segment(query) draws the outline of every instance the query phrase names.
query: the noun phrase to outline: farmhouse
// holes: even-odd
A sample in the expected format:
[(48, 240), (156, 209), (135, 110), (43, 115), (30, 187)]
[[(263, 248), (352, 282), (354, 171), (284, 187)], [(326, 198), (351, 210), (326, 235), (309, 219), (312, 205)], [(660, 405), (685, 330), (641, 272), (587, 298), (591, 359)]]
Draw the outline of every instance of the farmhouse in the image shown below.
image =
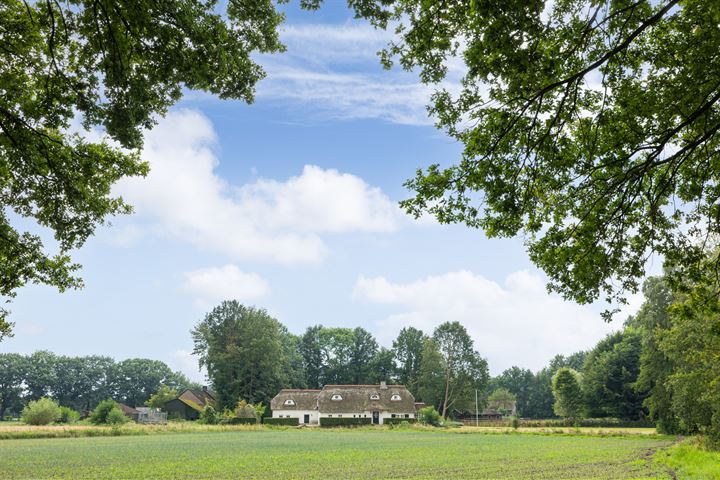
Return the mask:
[(271, 400), (271, 407), (274, 418), (298, 418), (300, 424), (318, 424), (321, 418), (369, 418), (373, 424), (384, 424), (386, 419), (396, 418), (415, 419), (416, 415), (415, 400), (413, 396), (404, 385), (390, 385), (382, 382), (378, 385), (327, 385), (321, 390), (282, 390)]
[(207, 387), (203, 387), (202, 390), (196, 389), (185, 389), (176, 399), (166, 402), (163, 408), (168, 414), (168, 418), (178, 418), (190, 420), (194, 420), (198, 419), (205, 406), (209, 404), (212, 405), (215, 403), (215, 396)]

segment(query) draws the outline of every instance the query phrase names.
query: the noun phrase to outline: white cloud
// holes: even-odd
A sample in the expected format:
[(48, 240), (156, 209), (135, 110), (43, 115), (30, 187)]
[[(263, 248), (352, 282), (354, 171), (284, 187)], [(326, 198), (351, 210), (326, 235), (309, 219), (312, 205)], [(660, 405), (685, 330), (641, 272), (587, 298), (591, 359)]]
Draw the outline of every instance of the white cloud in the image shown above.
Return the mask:
[(477, 349), (488, 360), (491, 371), (496, 374), (513, 365), (539, 370), (556, 354), (569, 354), (581, 349), (589, 349), (606, 334), (618, 328), (617, 321), (606, 325), (594, 309), (568, 302), (546, 292), (544, 278), (527, 271), (519, 271), (508, 275), (502, 285), (468, 271), (456, 271), (426, 278), (408, 283), (394, 283), (383, 277), (368, 278), (359, 276), (353, 294), (354, 299), (397, 306), (400, 311), (378, 322), (378, 336), (387, 343), (405, 326), (414, 326), (430, 333), (438, 325), (446, 321), (459, 321), (466, 327), (473, 338)]
[(270, 288), (266, 280), (256, 273), (246, 273), (242, 271), (235, 265), (229, 264), (222, 267), (214, 267), (195, 270), (184, 273), (184, 279), (183, 288), (205, 304), (211, 304), (223, 300), (234, 300), (244, 301), (257, 299), (269, 293)]
[(329, 169), (306, 165), (301, 174), (284, 181), (259, 179), (246, 185), (234, 186), (228, 184), (214, 172), (219, 162), (212, 149), (217, 138), (211, 122), (199, 112), (188, 110), (170, 112), (146, 137), (143, 158), (150, 163), (150, 174), (145, 178), (131, 178), (119, 182), (117, 190), (135, 209), (140, 217), (149, 217), (159, 223), (162, 231), (203, 248), (223, 253), (233, 259), (251, 259), (283, 263), (318, 262), (327, 255), (328, 250), (320, 235), (326, 233), (365, 232), (384, 232), (394, 230), (401, 216), (398, 206), (379, 190), (368, 185), (359, 177)]
[(168, 365), (174, 370), (178, 370), (185, 374), (190, 380), (204, 385), (207, 381), (205, 368), (201, 369), (198, 368), (198, 358), (193, 355), (191, 351), (183, 350), (177, 350), (171, 354), (167, 360)]

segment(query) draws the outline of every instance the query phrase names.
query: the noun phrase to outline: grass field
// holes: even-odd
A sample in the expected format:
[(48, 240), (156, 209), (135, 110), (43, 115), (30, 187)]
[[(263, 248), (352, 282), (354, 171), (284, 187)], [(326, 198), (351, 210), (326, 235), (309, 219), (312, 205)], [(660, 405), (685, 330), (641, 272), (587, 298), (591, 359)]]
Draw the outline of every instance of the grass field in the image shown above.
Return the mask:
[(655, 451), (670, 444), (670, 439), (654, 436), (608, 436), (562, 435), (440, 432), (417, 430), (281, 430), (262, 429), (135, 436), (44, 439), (0, 440), (0, 479), (72, 478), (147, 479), (252, 478), (256, 479), (313, 478), (332, 479), (358, 478), (579, 479), (671, 479), (667, 465), (653, 459)]

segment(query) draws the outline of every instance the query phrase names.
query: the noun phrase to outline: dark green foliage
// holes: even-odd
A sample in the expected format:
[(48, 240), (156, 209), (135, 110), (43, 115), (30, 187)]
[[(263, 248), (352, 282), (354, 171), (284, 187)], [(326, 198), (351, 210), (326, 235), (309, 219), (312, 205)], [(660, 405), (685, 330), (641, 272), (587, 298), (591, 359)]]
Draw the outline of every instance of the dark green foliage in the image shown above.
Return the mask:
[(299, 418), (294, 417), (292, 418), (278, 418), (266, 417), (262, 419), (262, 424), (272, 425), (295, 426), (299, 426)]
[(57, 402), (49, 398), (41, 398), (37, 400), (29, 402), (22, 412), (22, 421), (30, 425), (47, 425), (56, 421), (60, 418), (61, 412)]
[(393, 342), (393, 351), (397, 364), (397, 374), (398, 382), (407, 386), (411, 392), (416, 392), (418, 389), (421, 372), (422, 354), (427, 337), (422, 331), (413, 327), (404, 327)]
[(601, 341), (588, 353), (583, 371), (583, 392), (587, 417), (610, 417), (633, 420), (639, 419), (645, 416), (643, 402), (648, 393), (638, 389), (636, 384), (640, 371), (640, 359), (642, 338), (640, 332), (628, 326), (624, 331), (609, 335)]
[[(254, 53), (281, 51), (277, 28), (282, 19), (272, 0), (227, 3), (221, 11), (214, 2), (100, 0), (93, 2), (27, 2), (20, 0), (6, 0), (0, 9), (3, 36), (0, 56), (0, 176), (0, 298), (12, 298), (17, 289), (31, 282), (53, 285), (61, 291), (83, 285), (67, 252), (80, 247), (108, 216), (130, 212), (131, 207), (112, 194), (112, 185), (123, 177), (147, 174), (147, 166), (138, 155), (144, 131), (181, 98), (183, 89), (207, 91), (220, 97), (252, 101), (255, 84), (265, 73), (253, 60)], [(58, 255), (47, 253), (39, 236), (17, 230), (9, 221), (8, 212), (31, 218), (51, 230), (59, 246)], [(77, 135), (66, 133), (71, 121), (77, 114), (85, 127), (99, 126), (126, 151), (104, 143), (89, 143)], [(11, 333), (5, 310), (0, 308), (0, 338)]]
[(96, 407), (91, 414), (89, 418), (90, 422), (97, 425), (108, 424), (108, 417), (111, 411), (119, 408), (117, 404), (118, 403), (111, 399), (107, 399), (100, 402)]
[(535, 377), (531, 371), (514, 366), (506, 370), (499, 376), (492, 379), (490, 383), (490, 391), (494, 390), (498, 388), (502, 388), (507, 390), (515, 396), (517, 413), (520, 416), (532, 416), (531, 397), (535, 384)]
[[(716, 159), (720, 143), (720, 93), (716, 82), (720, 75), (719, 1), (713, 0), (617, 1), (568, 0), (551, 2), (527, 1), (471, 1), (441, 2), (414, 0), (352, 2), (358, 15), (383, 28), (393, 28), (398, 34), (381, 57), (386, 66), (397, 60), (403, 68), (418, 70), (421, 80), (438, 88), (430, 109), (440, 127), (466, 146), (456, 165), (431, 165), (406, 183), (416, 196), (401, 203), (407, 211), (417, 216), (430, 212), (442, 223), (461, 223), (482, 229), (491, 237), (523, 236), (533, 262), (547, 273), (552, 289), (583, 304), (603, 296), (613, 304), (638, 288), (650, 253), (656, 251), (684, 271), (698, 268), (706, 242), (698, 236), (718, 233), (719, 164)], [(460, 59), (466, 64), (459, 93), (443, 86), (449, 67)]]
[(584, 405), (581, 387), (581, 376), (574, 370), (567, 367), (562, 367), (556, 372), (552, 379), (552, 387), (555, 400), (553, 407), (556, 414), (564, 418), (574, 421), (579, 420), (583, 415)]
[(63, 423), (67, 424), (77, 422), (80, 418), (80, 414), (72, 408), (61, 406), (60, 408), (60, 412), (59, 416), (57, 420), (58, 423)]
[(445, 370), (442, 356), (435, 340), (429, 338), (424, 341), (421, 359), (420, 370), (420, 375), (418, 379), (418, 388), (416, 394), (416, 399), (436, 408), (442, 408), (445, 380)]
[(366, 425), (370, 425), (372, 420), (371, 418), (358, 417), (356, 418), (340, 418), (334, 417), (330, 418), (324, 417), (320, 417), (320, 426), (324, 427), (357, 426)]
[(22, 383), (26, 375), (27, 362), (25, 357), (21, 355), (12, 353), (0, 353), (0, 421), (4, 420), (7, 412), (12, 412), (19, 413), (22, 408)]
[(412, 424), (416, 423), (418, 419), (412, 418), (387, 418), (383, 419), (383, 424), (391, 425)]
[(264, 310), (244, 306), (236, 301), (224, 301), (204, 317), (192, 331), (194, 346), (194, 354), (198, 355), (200, 365), (207, 367), (209, 377), (216, 393), (216, 409), (221, 410), (235, 408), (239, 398), (250, 403), (260, 403), (269, 404), (270, 399), (283, 387), (291, 382), (287, 377), (287, 365), (289, 360), (285, 355), (286, 351), (283, 336), (287, 335), (285, 328)]

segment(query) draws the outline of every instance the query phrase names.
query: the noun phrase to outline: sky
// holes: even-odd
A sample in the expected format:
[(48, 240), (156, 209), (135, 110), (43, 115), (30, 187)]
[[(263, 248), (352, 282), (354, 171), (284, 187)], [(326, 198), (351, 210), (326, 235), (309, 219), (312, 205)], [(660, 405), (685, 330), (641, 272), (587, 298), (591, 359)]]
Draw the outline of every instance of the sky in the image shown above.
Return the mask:
[[(342, 2), (329, 1), (319, 12), (304, 12), (288, 5), (281, 36), (288, 49), (285, 53), (255, 57), (267, 72), (253, 104), (218, 99), (201, 92), (189, 92), (146, 136), (143, 157), (152, 166), (148, 177), (122, 180), (114, 190), (136, 208), (132, 215), (113, 218), (73, 256), (83, 267), (84, 289), (62, 293), (45, 286), (27, 286), (10, 306), (16, 336), (0, 343), (0, 352), (28, 353), (44, 349), (67, 355), (105, 354), (120, 359), (139, 357), (160, 359), (197, 381), (205, 381), (192, 352), (191, 328), (211, 309), (225, 298), (264, 308), (297, 335), (312, 325), (367, 328), (387, 348), (402, 327), (415, 326), (429, 333), (443, 321), (463, 322), (494, 376), (513, 365), (537, 371), (554, 356), (590, 348), (608, 333), (619, 328), (625, 316), (639, 308), (639, 296), (609, 325), (600, 318), (601, 305), (580, 306), (547, 293), (545, 276), (530, 263), (521, 239), (488, 239), (483, 232), (457, 225), (440, 225), (430, 218), (412, 219), (397, 204), (411, 194), (402, 185), (418, 169), (434, 163), (449, 165), (459, 160), (462, 146), (435, 128), (425, 109), (433, 89), (419, 83), (416, 73), (382, 69), (376, 54), (392, 37), (354, 19)], [(462, 75), (462, 62), (452, 62), (448, 77), (449, 86)]]

